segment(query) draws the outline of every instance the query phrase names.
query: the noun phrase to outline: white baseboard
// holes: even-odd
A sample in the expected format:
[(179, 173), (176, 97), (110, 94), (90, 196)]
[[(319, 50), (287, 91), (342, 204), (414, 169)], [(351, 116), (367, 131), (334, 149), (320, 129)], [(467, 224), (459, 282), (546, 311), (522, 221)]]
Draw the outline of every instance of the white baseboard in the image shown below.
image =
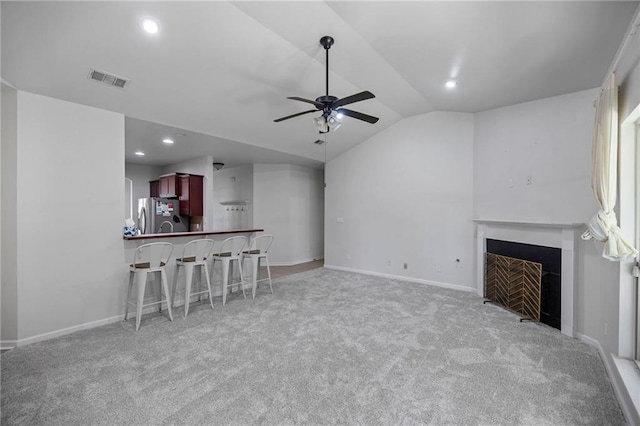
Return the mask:
[(7, 341), (9, 340), (0, 341), (0, 347), (3, 349), (10, 349), (15, 347), (22, 346), (47, 340), (76, 332), (82, 330), (90, 329), (124, 320), (124, 314), (117, 316), (85, 323), (66, 328), (45, 333), (23, 339)]
[(580, 341), (598, 349), (600, 353), (601, 357), (604, 352), (599, 342), (599, 341), (588, 336), (580, 333), (576, 333), (576, 336)]
[(3, 340), (5, 341), (0, 341), (0, 350), (9, 350), (15, 348), (17, 345), (17, 341), (15, 340)]
[(597, 349), (605, 367), (606, 372), (612, 384), (613, 390), (622, 410), (627, 423), (631, 425), (640, 425), (640, 414), (636, 408), (628, 392), (625, 384), (615, 363), (614, 356), (607, 356), (598, 340), (580, 333), (576, 333), (576, 337), (581, 341)]
[(406, 281), (423, 284), (445, 288), (468, 292), (476, 292), (476, 287), (468, 287), (452, 284), (428, 280), (396, 275), (389, 274), (357, 269), (325, 264), (324, 268), (355, 273), (380, 277), (391, 279)]
[(271, 262), (270, 260), (269, 265), (272, 266), (293, 266), (318, 260), (320, 259), (308, 258), (310, 259), (301, 259), (289, 262)]
[[(85, 323), (29, 337), (24, 339), (14, 340), (4, 340), (0, 341), (0, 349), (4, 350), (13, 349), (13, 348), (43, 341), (73, 333), (79, 331), (89, 329), (122, 321), (124, 321), (124, 314), (120, 314), (112, 317)], [(181, 298), (176, 298), (174, 311), (180, 307), (184, 307), (184, 293)], [(143, 309), (143, 315), (157, 311), (157, 306), (149, 306)], [(129, 321), (134, 320), (135, 316), (135, 310), (131, 305), (129, 308)], [(220, 288), (213, 291), (213, 297), (222, 297), (222, 291)], [(245, 292), (251, 292), (252, 288), (251, 282), (245, 282)], [(191, 296), (191, 302), (197, 301), (197, 296)], [(209, 296), (203, 295), (204, 299)], [(173, 312), (175, 320), (175, 312)]]

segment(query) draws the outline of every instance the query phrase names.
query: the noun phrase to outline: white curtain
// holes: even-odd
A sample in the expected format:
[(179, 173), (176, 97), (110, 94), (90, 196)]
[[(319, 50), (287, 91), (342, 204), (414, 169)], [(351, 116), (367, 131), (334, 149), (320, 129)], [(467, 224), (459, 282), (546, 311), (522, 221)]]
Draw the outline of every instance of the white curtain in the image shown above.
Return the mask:
[(609, 73), (597, 101), (592, 152), (592, 187), (596, 199), (600, 206), (598, 213), (590, 220), (587, 231), (582, 234), (582, 238), (586, 240), (593, 239), (605, 243), (602, 256), (613, 261), (629, 260), (638, 255), (638, 251), (621, 236), (614, 210), (617, 194), (618, 119), (618, 93), (616, 77), (614, 73)]

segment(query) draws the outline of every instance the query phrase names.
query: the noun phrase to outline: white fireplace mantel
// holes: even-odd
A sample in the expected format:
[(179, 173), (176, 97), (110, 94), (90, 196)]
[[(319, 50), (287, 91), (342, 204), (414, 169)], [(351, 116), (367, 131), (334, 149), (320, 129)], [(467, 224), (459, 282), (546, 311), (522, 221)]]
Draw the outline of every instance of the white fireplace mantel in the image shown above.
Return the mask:
[(577, 274), (578, 240), (585, 223), (569, 223), (553, 222), (549, 223), (537, 222), (527, 222), (488, 220), (479, 220), (474, 220), (477, 224), (477, 242), (476, 246), (477, 266), (477, 293), (484, 298), (484, 284), (485, 268), (484, 255), (486, 251), (486, 239), (492, 239), (557, 248), (561, 248), (561, 333), (575, 338), (575, 293)]

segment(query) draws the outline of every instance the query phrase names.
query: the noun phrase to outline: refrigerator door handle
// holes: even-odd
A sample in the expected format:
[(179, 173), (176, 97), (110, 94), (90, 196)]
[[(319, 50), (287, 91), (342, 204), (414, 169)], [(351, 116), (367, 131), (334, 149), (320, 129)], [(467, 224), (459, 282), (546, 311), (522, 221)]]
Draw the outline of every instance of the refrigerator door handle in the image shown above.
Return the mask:
[(146, 207), (142, 207), (140, 212), (139, 221), (139, 228), (142, 234), (146, 234), (147, 216), (147, 214)]

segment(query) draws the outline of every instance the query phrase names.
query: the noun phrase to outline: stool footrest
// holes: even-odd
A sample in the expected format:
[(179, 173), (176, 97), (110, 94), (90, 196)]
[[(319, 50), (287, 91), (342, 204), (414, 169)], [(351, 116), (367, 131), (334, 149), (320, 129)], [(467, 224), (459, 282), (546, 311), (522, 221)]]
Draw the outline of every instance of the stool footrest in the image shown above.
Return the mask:
[[(258, 279), (257, 278), (256, 283), (264, 281), (269, 281), (270, 279), (269, 277), (265, 277), (265, 278)], [(250, 284), (252, 281), (253, 276), (247, 276), (249, 277), (245, 277), (245, 281), (248, 281)]]
[[(204, 290), (202, 291), (194, 292), (190, 292), (190, 298), (194, 296), (195, 296), (203, 294), (208, 294), (209, 292), (208, 290)], [(182, 292), (176, 292), (177, 295), (185, 295), (185, 291), (180, 291)], [(176, 300), (175, 296), (174, 295), (174, 300)]]
[[(168, 299), (165, 298), (164, 300), (146, 303), (143, 303), (142, 306), (143, 308), (149, 306), (165, 303), (169, 303)], [(134, 300), (130, 300), (132, 301), (128, 301), (128, 304), (135, 306), (137, 306), (137, 302)]]

